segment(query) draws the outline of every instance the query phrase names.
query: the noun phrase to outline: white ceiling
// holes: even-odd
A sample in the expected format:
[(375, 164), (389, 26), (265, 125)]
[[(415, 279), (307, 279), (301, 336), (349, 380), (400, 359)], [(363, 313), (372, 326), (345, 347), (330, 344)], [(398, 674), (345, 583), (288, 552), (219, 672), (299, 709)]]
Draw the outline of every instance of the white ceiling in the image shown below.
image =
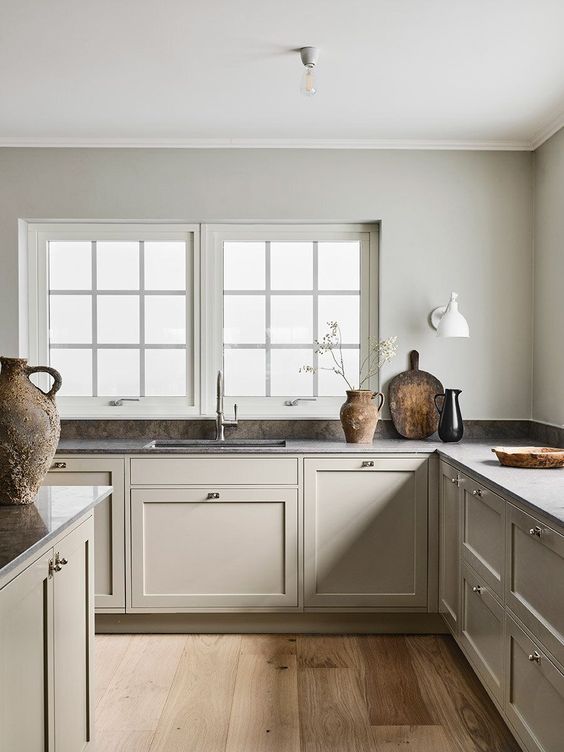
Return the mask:
[[(201, 0), (0, 0), (0, 144), (171, 145), (234, 145), (463, 146), (470, 148), (531, 148), (564, 123), (564, 0)], [(306, 45), (320, 46), (319, 95), (309, 100), (298, 93), (302, 70), (296, 48)]]

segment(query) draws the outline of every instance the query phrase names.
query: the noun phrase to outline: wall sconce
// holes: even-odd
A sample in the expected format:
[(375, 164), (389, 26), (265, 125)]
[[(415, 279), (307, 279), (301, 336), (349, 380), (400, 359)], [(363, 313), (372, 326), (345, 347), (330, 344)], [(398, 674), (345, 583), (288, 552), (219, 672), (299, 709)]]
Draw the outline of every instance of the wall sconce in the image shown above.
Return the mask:
[(465, 317), (458, 311), (457, 293), (453, 292), (447, 305), (435, 308), (432, 312), (430, 318), (432, 327), (437, 330), (437, 336), (445, 338), (448, 337), (469, 337), (469, 327)]

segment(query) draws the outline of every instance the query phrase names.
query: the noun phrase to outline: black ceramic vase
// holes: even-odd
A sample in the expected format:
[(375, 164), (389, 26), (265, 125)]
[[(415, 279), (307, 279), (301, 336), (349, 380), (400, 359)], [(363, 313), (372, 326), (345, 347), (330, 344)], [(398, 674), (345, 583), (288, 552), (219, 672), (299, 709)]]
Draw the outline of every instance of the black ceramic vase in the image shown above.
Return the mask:
[[(435, 404), (440, 415), (438, 430), (439, 438), (444, 442), (457, 442), (461, 440), (464, 431), (463, 422), (460, 409), (459, 402), (460, 389), (445, 389), (445, 393), (435, 395)], [(442, 400), (442, 404), (439, 404), (438, 400)]]

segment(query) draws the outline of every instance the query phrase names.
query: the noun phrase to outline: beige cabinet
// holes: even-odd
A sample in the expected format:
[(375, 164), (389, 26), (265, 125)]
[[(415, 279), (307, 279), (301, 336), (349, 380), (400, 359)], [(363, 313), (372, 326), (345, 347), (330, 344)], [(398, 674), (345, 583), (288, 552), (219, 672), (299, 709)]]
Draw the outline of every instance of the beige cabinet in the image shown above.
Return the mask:
[(40, 556), (0, 590), (0, 750), (17, 752), (82, 752), (90, 748), (92, 733), (92, 651), (94, 634), (92, 601), (93, 569), (92, 545), (93, 525), (91, 516)]
[(505, 501), (489, 489), (465, 476), (461, 486), (462, 496), (462, 556), (498, 596), (502, 598), (505, 561)]
[(484, 582), (472, 569), (468, 564), (464, 563), (462, 570), (462, 599), (460, 641), (467, 655), (481, 679), (501, 706), (503, 702), (503, 684), (504, 680), (503, 665), (504, 610), (502, 605)]
[(425, 458), (394, 458), (365, 456), (356, 458), (313, 458), (304, 460), (304, 538), (305, 552), (304, 603), (306, 607), (359, 609), (406, 607), (424, 610), (427, 605), (427, 560), (428, 464)]
[(111, 485), (113, 489), (112, 495), (99, 504), (94, 511), (95, 529), (95, 605), (98, 612), (125, 611), (125, 605), (125, 473), (125, 460), (121, 458), (66, 456), (57, 456), (45, 480), (44, 485), (63, 485), (67, 486), (80, 485)]
[(298, 606), (298, 489), (209, 487), (204, 488), (169, 488), (135, 489), (131, 490), (131, 611), (143, 611), (286, 610), (296, 610)]
[(509, 541), (507, 559), (508, 573), (505, 596), (507, 605), (544, 645), (560, 663), (564, 664), (564, 536), (539, 520), (508, 503), (507, 532)]
[(530, 752), (561, 752), (564, 747), (564, 674), (547, 656), (539, 643), (533, 641), (511, 616), (507, 616), (506, 627), (506, 673), (507, 687), (505, 709), (506, 716)]
[(461, 496), (460, 487), (464, 480), (462, 475), (456, 470), (445, 462), (441, 460), (439, 476), (439, 609), (453, 634), (458, 634), (460, 627), (460, 548)]
[(50, 550), (34, 562), (0, 591), (0, 710), (0, 749), (8, 751), (25, 750), (36, 752), (50, 752), (53, 748), (54, 729), (53, 716), (53, 689), (52, 612), (53, 584), (49, 574), (49, 564), (54, 553)]

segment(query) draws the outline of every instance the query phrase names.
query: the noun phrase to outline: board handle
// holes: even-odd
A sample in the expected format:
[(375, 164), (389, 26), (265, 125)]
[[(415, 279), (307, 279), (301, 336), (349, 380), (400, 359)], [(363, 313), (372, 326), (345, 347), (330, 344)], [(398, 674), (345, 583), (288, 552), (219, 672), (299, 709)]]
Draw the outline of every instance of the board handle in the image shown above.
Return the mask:
[(416, 350), (412, 350), (409, 355), (410, 359), (410, 364), (411, 370), (415, 371), (419, 370), (419, 352)]

